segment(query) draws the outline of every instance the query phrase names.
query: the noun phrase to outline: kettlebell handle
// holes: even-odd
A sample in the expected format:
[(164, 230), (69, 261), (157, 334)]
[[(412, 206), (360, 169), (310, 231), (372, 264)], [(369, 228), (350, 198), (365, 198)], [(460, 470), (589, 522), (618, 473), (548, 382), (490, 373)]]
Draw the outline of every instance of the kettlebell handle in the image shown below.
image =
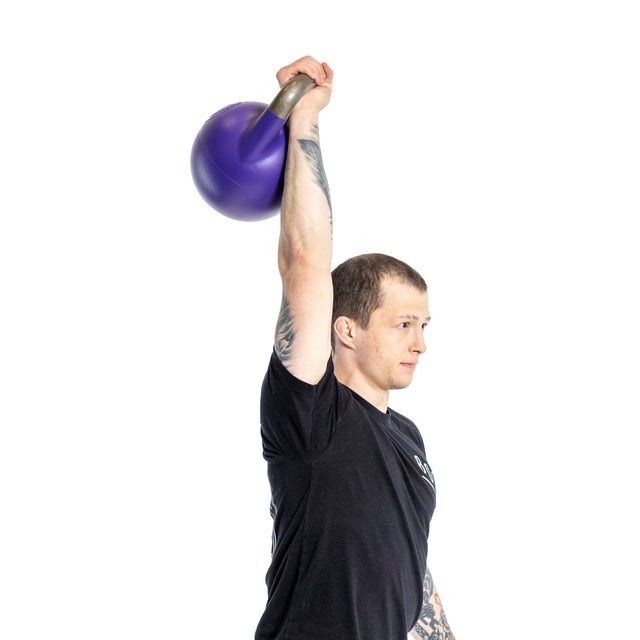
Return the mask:
[(268, 107), (267, 106), (246, 132), (240, 147), (240, 156), (244, 162), (249, 163), (259, 161), (264, 157), (272, 142), (280, 132), (289, 116), (300, 99), (312, 88), (316, 85), (315, 81), (306, 74), (298, 74), (285, 84)]
[(312, 88), (316, 85), (315, 81), (309, 76), (303, 73), (301, 73), (295, 76), (284, 85), (268, 107), (269, 111), (281, 119), (286, 120), (289, 116), (300, 99)]

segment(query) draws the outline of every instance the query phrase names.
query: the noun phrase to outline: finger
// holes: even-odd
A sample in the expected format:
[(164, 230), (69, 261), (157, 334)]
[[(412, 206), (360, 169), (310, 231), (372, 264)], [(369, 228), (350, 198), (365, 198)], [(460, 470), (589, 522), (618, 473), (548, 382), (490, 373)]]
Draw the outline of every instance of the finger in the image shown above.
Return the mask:
[(305, 73), (315, 80), (317, 84), (322, 84), (325, 80), (325, 72), (322, 64), (312, 57), (310, 56), (306, 56), (293, 63), (292, 65), (298, 73)]
[(300, 73), (305, 73), (311, 77), (317, 84), (323, 84), (326, 80), (326, 72), (322, 64), (310, 56), (306, 56), (284, 67), (277, 72), (276, 76), (281, 86), (296, 75)]
[(333, 84), (333, 79), (334, 73), (333, 71), (326, 62), (323, 62), (322, 65), (324, 71), (325, 77), (325, 83)]

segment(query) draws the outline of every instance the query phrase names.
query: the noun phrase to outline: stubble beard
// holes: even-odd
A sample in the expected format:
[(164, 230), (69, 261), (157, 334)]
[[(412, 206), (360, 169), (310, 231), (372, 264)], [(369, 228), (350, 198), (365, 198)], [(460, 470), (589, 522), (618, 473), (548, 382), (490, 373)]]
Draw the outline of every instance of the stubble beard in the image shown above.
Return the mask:
[(407, 388), (411, 383), (414, 377), (410, 376), (412, 377), (407, 381), (401, 380), (392, 377), (389, 381), (389, 390), (397, 390)]
[(405, 374), (408, 378), (393, 372), (392, 365), (386, 363), (383, 351), (375, 344), (365, 344), (362, 348), (362, 356), (363, 362), (374, 363), (381, 363), (383, 367), (389, 367), (386, 372), (382, 372), (382, 377), (379, 373), (373, 376), (384, 382), (381, 386), (387, 390), (396, 390), (403, 389), (409, 386), (413, 379), (413, 372)]

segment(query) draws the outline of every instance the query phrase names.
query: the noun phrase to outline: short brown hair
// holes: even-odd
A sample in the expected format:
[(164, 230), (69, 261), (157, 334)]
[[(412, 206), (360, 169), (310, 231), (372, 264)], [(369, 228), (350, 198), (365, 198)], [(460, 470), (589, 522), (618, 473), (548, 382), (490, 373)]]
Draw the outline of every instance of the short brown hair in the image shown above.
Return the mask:
[[(422, 292), (427, 291), (427, 284), (420, 274), (414, 269), (402, 261), (387, 255), (376, 253), (359, 255), (349, 259), (335, 268), (332, 273), (334, 299), (333, 304), (332, 327), (338, 317), (345, 316), (354, 320), (365, 329), (368, 325), (372, 312), (382, 305), (380, 284), (386, 278), (397, 278), (402, 282), (410, 285)], [(332, 330), (332, 342), (335, 347), (335, 338)]]

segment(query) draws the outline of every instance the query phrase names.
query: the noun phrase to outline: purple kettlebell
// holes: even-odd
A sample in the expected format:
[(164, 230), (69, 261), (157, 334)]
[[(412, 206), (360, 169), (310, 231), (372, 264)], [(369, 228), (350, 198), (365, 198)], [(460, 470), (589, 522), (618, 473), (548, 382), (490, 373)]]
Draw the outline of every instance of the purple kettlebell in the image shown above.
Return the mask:
[(218, 212), (230, 218), (246, 221), (256, 221), (265, 219), (278, 213), (282, 195), (286, 154), (286, 142), (285, 123), (296, 104), (316, 83), (307, 74), (299, 74), (285, 84), (270, 105), (256, 102), (243, 102), (230, 105), (213, 114), (201, 128), (193, 144), (191, 156), (191, 172), (197, 189), (205, 201)]

